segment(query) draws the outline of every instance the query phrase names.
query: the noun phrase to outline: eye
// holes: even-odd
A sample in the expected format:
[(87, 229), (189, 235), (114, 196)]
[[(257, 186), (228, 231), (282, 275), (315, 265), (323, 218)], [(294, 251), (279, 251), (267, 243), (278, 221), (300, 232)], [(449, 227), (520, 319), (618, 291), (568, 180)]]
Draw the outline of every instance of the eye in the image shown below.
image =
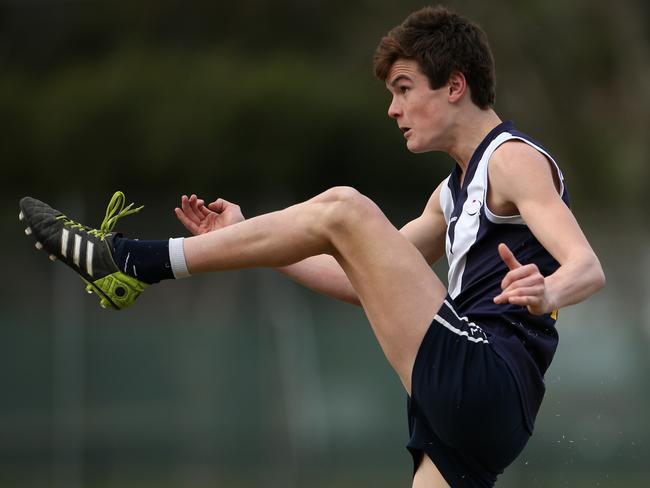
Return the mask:
[(401, 94), (406, 94), (410, 87), (409, 87), (405, 85), (400, 85), (398, 89)]

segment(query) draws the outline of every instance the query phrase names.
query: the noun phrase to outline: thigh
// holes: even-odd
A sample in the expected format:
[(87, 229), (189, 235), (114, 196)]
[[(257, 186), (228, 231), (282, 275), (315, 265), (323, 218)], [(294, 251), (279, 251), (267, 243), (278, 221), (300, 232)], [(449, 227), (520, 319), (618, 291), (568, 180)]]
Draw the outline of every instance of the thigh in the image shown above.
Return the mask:
[(358, 194), (346, 202), (345, 217), (332, 233), (331, 238), (336, 257), (356, 291), (375, 334), (387, 358), (397, 373), (409, 395), (411, 390), (411, 374), (418, 349), (434, 315), (440, 307), (446, 295), (446, 288), (435, 274), (418, 249), (395, 228), (372, 201)]
[(445, 480), (435, 465), (431, 460), (426, 453), (423, 453), (421, 462), (414, 476), (413, 481), (412, 488), (449, 488), (449, 484)]

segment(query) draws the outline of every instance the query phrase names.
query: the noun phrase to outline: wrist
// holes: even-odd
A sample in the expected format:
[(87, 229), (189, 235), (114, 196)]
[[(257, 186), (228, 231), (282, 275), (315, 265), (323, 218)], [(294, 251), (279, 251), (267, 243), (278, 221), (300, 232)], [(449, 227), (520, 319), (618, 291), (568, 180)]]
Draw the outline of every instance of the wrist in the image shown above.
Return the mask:
[(553, 288), (552, 281), (549, 276), (544, 279), (545, 286), (546, 304), (545, 313), (551, 313), (556, 310), (560, 308), (559, 300), (555, 293)]

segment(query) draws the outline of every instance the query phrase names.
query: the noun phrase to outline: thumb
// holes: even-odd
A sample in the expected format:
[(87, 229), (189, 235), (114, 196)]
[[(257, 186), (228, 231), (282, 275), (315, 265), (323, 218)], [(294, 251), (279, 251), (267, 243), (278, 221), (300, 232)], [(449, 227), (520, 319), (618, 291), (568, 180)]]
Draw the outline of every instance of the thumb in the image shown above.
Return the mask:
[(522, 266), (517, 260), (514, 255), (508, 247), (504, 243), (500, 243), (498, 247), (498, 251), (501, 258), (511, 271)]
[(225, 200), (221, 198), (218, 198), (218, 199), (208, 205), (208, 208), (213, 211), (217, 213), (222, 213), (226, 208), (226, 206), (230, 203)]

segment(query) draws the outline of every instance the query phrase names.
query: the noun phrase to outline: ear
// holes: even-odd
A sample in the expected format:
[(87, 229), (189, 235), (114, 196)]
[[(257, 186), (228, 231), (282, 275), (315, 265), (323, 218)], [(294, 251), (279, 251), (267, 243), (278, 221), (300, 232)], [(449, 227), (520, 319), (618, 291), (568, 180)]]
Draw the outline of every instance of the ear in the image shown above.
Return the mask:
[(448, 100), (452, 103), (459, 101), (468, 90), (467, 82), (463, 73), (458, 71), (453, 71), (450, 76), (448, 83), (449, 96)]

